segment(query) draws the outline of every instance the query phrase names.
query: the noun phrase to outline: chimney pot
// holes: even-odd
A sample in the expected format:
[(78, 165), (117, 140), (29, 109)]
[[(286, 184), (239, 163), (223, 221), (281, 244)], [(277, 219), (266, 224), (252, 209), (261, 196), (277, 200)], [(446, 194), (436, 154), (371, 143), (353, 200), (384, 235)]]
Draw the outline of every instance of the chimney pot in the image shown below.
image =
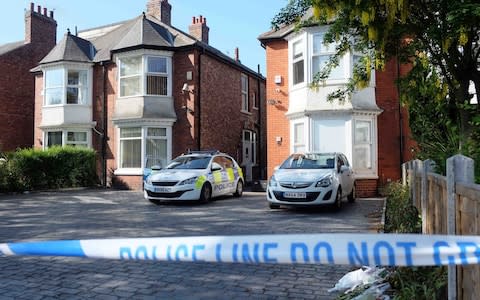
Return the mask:
[(204, 16), (200, 15), (200, 23), (203, 23), (203, 17)]
[(37, 11), (40, 15), (41, 13), (41, 7), (39, 4), (37, 7)]
[(46, 16), (47, 16), (47, 8), (43, 8), (43, 15)]
[(193, 16), (192, 19), (192, 24), (195, 24), (195, 16)]
[(50, 11), (50, 18), (53, 19), (54, 19), (54, 12), (52, 11)]
[(237, 46), (235, 49), (235, 61), (239, 62), (240, 61), (239, 56), (239, 49)]
[(33, 12), (34, 12), (34, 7), (36, 5), (32, 2), (31, 1), (30, 7), (30, 11)]

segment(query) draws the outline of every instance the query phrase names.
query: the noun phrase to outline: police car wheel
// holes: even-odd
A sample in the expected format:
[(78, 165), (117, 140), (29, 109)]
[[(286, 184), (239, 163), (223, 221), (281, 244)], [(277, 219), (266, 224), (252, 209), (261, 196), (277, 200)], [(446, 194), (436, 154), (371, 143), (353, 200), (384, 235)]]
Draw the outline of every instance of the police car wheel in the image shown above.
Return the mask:
[(237, 184), (236, 191), (234, 192), (234, 196), (237, 197), (241, 197), (243, 193), (243, 183), (240, 179)]
[(200, 196), (200, 201), (204, 203), (210, 202), (211, 201), (212, 189), (210, 184), (209, 183), (205, 183), (202, 188)]
[(340, 211), (342, 207), (342, 196), (341, 198), (342, 190), (340, 189), (339, 188), (336, 195), (335, 202), (333, 204), (333, 209), (336, 211)]

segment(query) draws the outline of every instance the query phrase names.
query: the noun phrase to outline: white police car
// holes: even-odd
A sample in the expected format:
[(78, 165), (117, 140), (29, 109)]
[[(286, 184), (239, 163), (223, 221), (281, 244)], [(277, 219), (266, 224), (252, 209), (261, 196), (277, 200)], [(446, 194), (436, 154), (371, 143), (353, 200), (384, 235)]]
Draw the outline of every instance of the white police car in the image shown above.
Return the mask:
[(214, 197), (228, 194), (232, 194), (237, 197), (242, 196), (244, 183), (243, 173), (237, 162), (229, 155), (215, 151), (199, 151), (179, 156), (172, 161), (163, 169), (154, 171), (144, 179), (144, 197), (153, 203), (157, 203), (161, 200), (199, 200), (203, 202), (208, 202)]

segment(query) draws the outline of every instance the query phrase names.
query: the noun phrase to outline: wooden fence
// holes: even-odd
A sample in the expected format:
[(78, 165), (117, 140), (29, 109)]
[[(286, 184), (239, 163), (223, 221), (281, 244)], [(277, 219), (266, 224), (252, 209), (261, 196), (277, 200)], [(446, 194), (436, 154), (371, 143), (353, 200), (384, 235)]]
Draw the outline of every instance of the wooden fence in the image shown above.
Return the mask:
[[(429, 160), (423, 161), (417, 160), (408, 162), (402, 165), (402, 180), (404, 185), (408, 185), (413, 203), (421, 213), (422, 219), (422, 233), (428, 234), (480, 235), (480, 184), (474, 184), (474, 160), (461, 155), (457, 155), (447, 159), (447, 175), (444, 176), (434, 173), (434, 162)], [(448, 299), (480, 299), (480, 265), (471, 265), (467, 266), (448, 266)]]

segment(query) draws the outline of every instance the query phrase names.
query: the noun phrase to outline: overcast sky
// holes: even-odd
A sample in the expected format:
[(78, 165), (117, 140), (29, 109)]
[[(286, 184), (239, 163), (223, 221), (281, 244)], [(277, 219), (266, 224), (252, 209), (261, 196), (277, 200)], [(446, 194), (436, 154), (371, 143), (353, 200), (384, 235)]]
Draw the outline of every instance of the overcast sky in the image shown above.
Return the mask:
[[(270, 29), (270, 21), (277, 12), (288, 3), (288, 0), (168, 0), (172, 7), (172, 25), (186, 32), (193, 16), (202, 15), (207, 18), (207, 24), (210, 29), (209, 44), (233, 58), (235, 46), (239, 48), (241, 62), (255, 71), (260, 63), (261, 73), (265, 75), (265, 50), (261, 47), (257, 37)], [(57, 40), (61, 39), (69, 27), (73, 34), (76, 26), (79, 31), (131, 19), (143, 13), (146, 9), (147, 0), (38, 0), (34, 1), (26, 0), (10, 0), (2, 2), (2, 18), (0, 18), (0, 27), (2, 31), (0, 38), (0, 45), (24, 39), (24, 11), (29, 9), (31, 2), (53, 11), (58, 24), (57, 31)]]

